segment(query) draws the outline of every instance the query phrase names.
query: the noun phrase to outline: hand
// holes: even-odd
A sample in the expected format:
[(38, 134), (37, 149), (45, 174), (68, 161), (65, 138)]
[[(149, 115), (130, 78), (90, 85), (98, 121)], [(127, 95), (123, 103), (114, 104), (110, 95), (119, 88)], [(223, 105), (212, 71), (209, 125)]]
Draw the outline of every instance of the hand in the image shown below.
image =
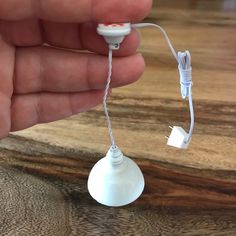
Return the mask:
[[(0, 138), (4, 137), (11, 131), (21, 130), (39, 123), (49, 122), (67, 117), (77, 113), (85, 111), (101, 103), (107, 78), (107, 46), (102, 38), (96, 34), (96, 24), (91, 22), (126, 22), (139, 21), (147, 15), (151, 6), (151, 0), (71, 0), (0, 0), (0, 130)], [(133, 82), (138, 79), (144, 70), (145, 65), (141, 55), (135, 53), (139, 43), (139, 36), (134, 30), (125, 40), (119, 51), (115, 53), (113, 72), (112, 87), (122, 86)], [(86, 50), (93, 52), (89, 54)]]

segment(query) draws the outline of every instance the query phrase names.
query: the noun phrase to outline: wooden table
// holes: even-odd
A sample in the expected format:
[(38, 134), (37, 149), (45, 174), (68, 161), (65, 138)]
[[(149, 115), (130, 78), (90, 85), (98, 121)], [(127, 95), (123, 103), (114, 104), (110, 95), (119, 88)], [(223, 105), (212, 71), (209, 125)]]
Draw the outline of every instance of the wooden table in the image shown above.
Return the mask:
[(189, 124), (188, 104), (181, 99), (176, 64), (162, 36), (158, 31), (151, 29), (142, 30), (142, 45), (140, 50), (145, 56), (148, 67), (139, 83), (115, 90), (109, 103), (116, 139), (125, 154), (136, 161), (144, 173), (146, 185), (143, 195), (131, 205), (120, 208), (112, 208), (99, 205), (89, 196), (86, 186), (89, 171), (98, 159), (104, 156), (109, 146), (109, 141), (102, 106), (69, 119), (45, 125), (39, 125), (25, 131), (14, 133), (0, 142), (0, 235), (49, 235), (56, 236), (73, 235), (86, 236), (101, 235), (105, 236), (116, 235), (140, 235), (144, 236), (167, 235), (222, 235), (227, 236), (236, 235), (236, 71), (236, 2), (232, 0), (177, 0), (161, 0), (155, 2), (148, 21), (159, 23), (166, 29), (176, 48), (180, 50), (190, 49), (193, 59), (193, 73), (194, 85), (193, 92), (196, 115), (196, 126), (190, 148), (186, 151), (178, 150), (167, 146), (164, 136), (170, 133), (168, 125), (181, 125), (187, 129)]

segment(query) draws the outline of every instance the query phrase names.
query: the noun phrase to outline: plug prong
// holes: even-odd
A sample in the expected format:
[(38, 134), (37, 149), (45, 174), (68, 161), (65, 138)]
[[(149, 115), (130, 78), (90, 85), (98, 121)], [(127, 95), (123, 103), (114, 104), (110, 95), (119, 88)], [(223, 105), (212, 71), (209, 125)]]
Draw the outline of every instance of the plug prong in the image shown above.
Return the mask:
[(167, 136), (164, 137), (168, 140), (170, 138)]
[(173, 126), (169, 126), (170, 129), (173, 129)]

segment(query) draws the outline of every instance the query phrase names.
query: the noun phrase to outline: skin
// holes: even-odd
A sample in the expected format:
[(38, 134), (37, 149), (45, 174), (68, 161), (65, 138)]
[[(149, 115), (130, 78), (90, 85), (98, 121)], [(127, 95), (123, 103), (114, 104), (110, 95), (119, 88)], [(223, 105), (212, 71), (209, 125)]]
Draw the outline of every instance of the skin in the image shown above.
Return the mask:
[[(61, 119), (91, 109), (102, 102), (107, 76), (107, 46), (102, 37), (98, 36), (96, 32), (96, 22), (136, 22), (141, 20), (149, 13), (151, 6), (151, 0), (122, 0), (122, 5), (120, 0), (10, 0), (0, 0), (0, 102), (1, 106), (0, 113), (0, 138), (7, 136), (9, 132), (25, 129), (39, 123), (45, 123)], [(131, 34), (124, 40), (119, 51), (114, 53), (113, 74), (111, 87), (117, 87), (129, 84), (137, 80), (144, 71), (145, 65), (142, 55), (136, 53), (139, 42), (139, 35), (134, 29)]]

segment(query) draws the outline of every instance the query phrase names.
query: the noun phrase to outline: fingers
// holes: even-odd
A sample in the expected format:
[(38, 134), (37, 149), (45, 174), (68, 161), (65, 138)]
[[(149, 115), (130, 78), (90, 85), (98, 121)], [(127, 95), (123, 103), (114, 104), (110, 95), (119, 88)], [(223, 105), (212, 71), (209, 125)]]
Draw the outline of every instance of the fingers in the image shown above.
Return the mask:
[[(104, 38), (98, 35), (96, 29), (97, 31), (97, 24), (90, 22), (85, 23), (77, 25), (73, 24), (64, 23), (60, 23), (44, 22), (43, 26), (44, 28), (45, 41), (51, 45), (67, 48), (84, 49), (101, 54), (107, 54), (108, 50), (108, 46), (105, 42)], [(130, 35), (128, 35), (122, 43), (120, 49), (114, 52), (114, 55), (119, 56), (125, 56), (133, 54), (137, 49), (139, 45), (140, 39), (139, 34), (137, 30), (133, 29)]]
[(0, 95), (0, 102), (1, 106), (0, 113), (0, 138), (6, 137), (10, 131), (11, 123), (11, 115), (10, 113), (11, 101), (10, 97), (5, 96), (7, 95), (1, 94)]
[(59, 1), (51, 0), (23, 0), (19, 1), (13, 0), (0, 0), (0, 19), (11, 20), (17, 20), (29, 18), (37, 18), (49, 20), (59, 22), (81, 22), (93, 20), (103, 22), (126, 22), (137, 21), (143, 19), (148, 13), (151, 7), (151, 0), (138, 0), (134, 1), (126, 0), (121, 1), (119, 0), (68, 0), (57, 0)]
[(68, 117), (74, 114), (86, 111), (96, 106), (102, 102), (103, 96), (104, 91), (91, 91), (89, 92), (85, 92), (68, 94), (66, 93), (61, 94), (45, 93), (34, 94), (24, 95), (18, 95), (14, 96), (12, 100), (11, 115), (11, 131), (15, 131), (27, 128), (39, 123), (45, 123), (50, 122)]
[(31, 46), (40, 45), (44, 43), (43, 38), (43, 31), (41, 26), (40, 28), (40, 20), (36, 19), (25, 19), (27, 20), (12, 21), (0, 20), (0, 34), (3, 36), (4, 40), (11, 44), (15, 46)]
[[(4, 37), (5, 41), (16, 46), (33, 46), (42, 45), (44, 42), (53, 46), (71, 49), (82, 50), (89, 50), (101, 54), (107, 54), (108, 47), (103, 38), (96, 33), (97, 24), (90, 22), (80, 24), (70, 23), (58, 23), (45, 21), (41, 21), (34, 19), (27, 20), (15, 21), (0, 21), (0, 32)], [(125, 56), (133, 54), (136, 51), (139, 44), (139, 36), (138, 32), (134, 29), (131, 34), (127, 36), (122, 44), (120, 49), (113, 54), (119, 56)]]
[(11, 101), (10, 99), (12, 95), (13, 89), (12, 83), (14, 67), (14, 58), (15, 52), (14, 48), (5, 43), (2, 39), (0, 34), (0, 138), (4, 137), (9, 133), (10, 127), (10, 111)]
[(13, 90), (12, 81), (14, 68), (15, 60), (15, 49), (9, 45), (2, 39), (1, 34), (0, 35), (0, 93), (1, 93), (9, 97), (11, 96)]
[[(54, 92), (74, 92), (98, 89), (104, 89), (106, 84), (108, 69), (108, 60), (106, 56), (84, 53), (78, 53), (44, 47), (40, 47), (36, 48), (26, 48), (18, 49), (16, 55), (14, 82), (14, 94), (22, 94), (39, 92), (43, 91)], [(143, 58), (139, 53), (128, 57), (123, 57), (113, 58), (113, 74), (111, 87), (115, 87), (125, 85), (136, 81), (142, 74), (145, 68), (145, 64)]]

